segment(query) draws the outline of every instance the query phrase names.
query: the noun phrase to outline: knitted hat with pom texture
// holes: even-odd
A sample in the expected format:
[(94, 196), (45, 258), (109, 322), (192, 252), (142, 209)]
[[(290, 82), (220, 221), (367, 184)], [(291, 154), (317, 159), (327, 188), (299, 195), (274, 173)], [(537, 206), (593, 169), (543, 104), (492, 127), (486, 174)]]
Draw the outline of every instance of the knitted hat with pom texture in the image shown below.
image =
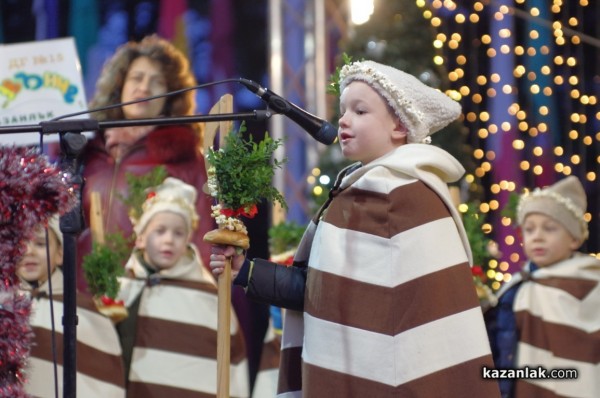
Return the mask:
[(372, 61), (361, 61), (345, 65), (340, 72), (340, 93), (353, 81), (363, 81), (375, 89), (387, 102), (408, 130), (408, 143), (430, 143), (430, 135), (438, 131), (459, 117), (461, 113), (461, 108), (460, 104), (438, 90), (428, 86), (413, 76), (395, 68)]
[(531, 213), (540, 213), (548, 216), (556, 220), (560, 223), (569, 231), (571, 235), (582, 243), (588, 238), (588, 224), (584, 217), (587, 205), (586, 193), (581, 183), (577, 177), (570, 176), (559, 181), (552, 185), (542, 189), (538, 188), (522, 196), (517, 207), (517, 220), (519, 225), (522, 225), (527, 215)]
[(181, 215), (186, 222), (189, 235), (196, 228), (199, 218), (195, 208), (197, 194), (197, 190), (192, 186), (176, 178), (167, 177), (161, 185), (151, 188), (147, 190), (147, 198), (142, 206), (143, 212), (139, 220), (132, 220), (135, 233), (139, 236), (144, 230), (148, 223), (155, 214), (166, 211)]

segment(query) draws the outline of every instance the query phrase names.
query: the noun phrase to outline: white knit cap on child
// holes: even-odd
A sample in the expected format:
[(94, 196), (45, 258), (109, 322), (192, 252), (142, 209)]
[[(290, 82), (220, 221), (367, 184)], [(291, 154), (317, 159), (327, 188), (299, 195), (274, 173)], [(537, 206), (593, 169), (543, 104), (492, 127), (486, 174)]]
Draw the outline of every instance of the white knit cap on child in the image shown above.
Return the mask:
[(196, 227), (199, 219), (195, 206), (197, 195), (197, 190), (192, 186), (178, 179), (171, 177), (167, 177), (161, 185), (147, 189), (147, 197), (142, 206), (143, 213), (138, 221), (133, 220), (135, 233), (139, 236), (144, 230), (147, 224), (156, 213), (166, 211), (172, 212), (180, 215), (185, 219), (188, 229), (190, 235)]
[(564, 226), (574, 238), (582, 243), (588, 238), (588, 224), (584, 217), (587, 205), (586, 193), (581, 183), (577, 177), (573, 176), (569, 176), (543, 189), (537, 188), (531, 192), (525, 193), (520, 200), (517, 209), (517, 222), (521, 226), (527, 215), (531, 213), (540, 213), (548, 216), (554, 219)]
[(438, 90), (428, 86), (413, 76), (395, 68), (372, 61), (360, 61), (343, 66), (339, 74), (340, 93), (352, 82), (357, 80), (365, 82), (375, 89), (387, 102), (408, 130), (408, 143), (430, 143), (430, 135), (438, 131), (459, 117), (461, 113), (461, 108), (460, 104)]

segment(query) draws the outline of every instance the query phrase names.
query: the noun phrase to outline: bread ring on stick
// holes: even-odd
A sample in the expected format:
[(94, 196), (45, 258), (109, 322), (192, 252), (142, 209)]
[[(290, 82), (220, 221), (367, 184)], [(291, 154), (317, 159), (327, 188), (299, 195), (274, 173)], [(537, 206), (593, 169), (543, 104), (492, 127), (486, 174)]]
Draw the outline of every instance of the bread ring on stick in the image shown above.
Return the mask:
[(224, 229), (215, 229), (206, 233), (203, 238), (207, 242), (214, 244), (229, 245), (239, 247), (245, 250), (250, 247), (249, 239), (248, 234), (240, 231), (233, 231), (228, 229), (222, 228)]
[(128, 310), (123, 303), (118, 303), (113, 300), (110, 302), (104, 302), (100, 297), (94, 297), (93, 300), (99, 312), (104, 315), (110, 318), (115, 324), (120, 322), (128, 317)]

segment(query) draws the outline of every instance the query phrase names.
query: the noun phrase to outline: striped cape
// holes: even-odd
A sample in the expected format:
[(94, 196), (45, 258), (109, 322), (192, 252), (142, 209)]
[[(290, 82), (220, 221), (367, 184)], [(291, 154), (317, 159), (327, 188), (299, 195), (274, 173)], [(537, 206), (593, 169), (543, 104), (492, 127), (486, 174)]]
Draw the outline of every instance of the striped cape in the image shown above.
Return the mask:
[[(125, 398), (125, 384), (120, 342), (112, 321), (98, 312), (91, 297), (77, 294), (77, 313), (78, 317), (76, 351), (77, 360), (76, 387), (77, 396), (89, 398)], [(51, 310), (48, 295), (48, 284), (44, 283), (34, 294), (30, 324), (35, 335), (32, 345), (27, 371), (28, 380), (25, 385), (27, 393), (37, 397), (55, 398), (54, 374), (52, 350)], [(63, 379), (63, 336), (62, 332), (63, 300), (63, 273), (58, 267), (52, 275), (53, 304), (57, 366), (59, 396), (63, 395), (62, 383)]]
[[(203, 398), (214, 397), (217, 390), (217, 350), (218, 302), (217, 289), (213, 277), (199, 261), (195, 248), (172, 269), (162, 271), (149, 277), (139, 261), (137, 254), (132, 255), (126, 267), (138, 279), (122, 278), (120, 296), (128, 307), (135, 299), (140, 298), (135, 329), (125, 332), (134, 334), (134, 344), (127, 388), (128, 396), (150, 398), (154, 397)], [(233, 309), (231, 315), (231, 338), (230, 393), (231, 397), (244, 398), (249, 396), (249, 374), (244, 339)]]
[(578, 378), (569, 380), (547, 380), (517, 379), (515, 385), (515, 397), (539, 398), (554, 397), (570, 397), (585, 398), (600, 397), (600, 260), (580, 252), (571, 258), (549, 267), (540, 268), (529, 275), (527, 266), (504, 287), (500, 294), (516, 284), (521, 283), (516, 295), (513, 307), (519, 332), (516, 367), (521, 368), (527, 366), (536, 369), (541, 366), (549, 371), (553, 369), (577, 369)]
[(460, 217), (451, 201), (446, 182), (457, 180), (465, 170), (446, 152), (430, 145), (406, 144), (387, 155), (344, 176), (327, 209), (310, 224), (296, 254), (296, 265), (307, 264), (308, 272), (303, 314), (288, 310), (285, 317), (278, 397), (442, 397), (499, 397), (496, 381), (482, 380), (482, 366), (492, 366), (492, 360), (483, 318), (470, 273), (470, 250)]

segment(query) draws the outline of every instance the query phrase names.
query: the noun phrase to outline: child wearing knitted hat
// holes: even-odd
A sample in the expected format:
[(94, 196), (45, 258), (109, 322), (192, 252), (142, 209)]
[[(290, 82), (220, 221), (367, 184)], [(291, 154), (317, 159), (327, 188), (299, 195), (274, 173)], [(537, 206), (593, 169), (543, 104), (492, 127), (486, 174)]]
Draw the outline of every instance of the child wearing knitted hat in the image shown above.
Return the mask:
[(569, 375), (571, 380), (505, 379), (500, 381), (502, 396), (519, 398), (549, 396), (572, 397), (596, 397), (600, 396), (600, 335), (600, 259), (577, 251), (588, 236), (588, 226), (584, 216), (587, 204), (586, 194), (580, 181), (571, 175), (546, 188), (536, 189), (521, 196), (517, 210), (517, 221), (522, 231), (523, 247), (527, 260), (522, 270), (498, 291), (498, 305), (486, 313), (486, 317), (496, 368), (518, 368), (573, 369), (578, 373)]
[[(21, 281), (21, 291), (32, 298), (30, 325), (34, 334), (32, 342), (25, 388), (27, 393), (35, 397), (55, 397), (55, 386), (53, 382), (54, 364), (52, 341), (62, 342), (63, 290), (63, 275), (61, 266), (63, 261), (63, 236), (60, 230), (58, 215), (50, 219), (47, 230), (41, 226), (35, 230), (24, 255), (17, 265), (17, 274)], [(111, 320), (98, 312), (92, 299), (87, 295), (76, 293), (78, 319), (76, 349), (78, 353), (76, 380), (76, 388), (79, 396), (102, 398), (125, 398), (125, 384), (119, 338)], [(56, 348), (60, 356), (58, 365), (59, 374), (62, 374), (62, 355), (61, 344)], [(58, 379), (58, 390), (62, 392), (62, 379)], [(53, 327), (57, 332), (55, 337), (53, 333)]]
[(432, 135), (460, 116), (461, 106), (446, 95), (398, 69), (371, 61), (363, 61), (344, 66), (340, 72), (340, 114), (338, 136), (343, 155), (355, 163), (340, 172), (327, 201), (309, 224), (290, 268), (257, 258), (250, 261), (230, 247), (213, 246), (210, 265), (216, 276), (222, 272), (225, 259), (231, 256), (235, 283), (245, 286), (248, 297), (286, 308), (282, 344), (278, 396), (326, 397), (378, 397), (407, 396), (419, 398), (444, 397), (499, 397), (497, 381), (481, 379), (481, 368), (493, 364), (483, 318), (470, 273), (471, 252), (461, 218), (452, 201), (447, 184), (461, 178), (465, 169), (446, 151), (428, 144)]
[[(117, 325), (122, 341), (127, 378), (127, 395), (134, 397), (158, 397), (192, 395), (215, 395), (217, 390), (217, 291), (214, 279), (204, 266), (191, 239), (198, 217), (194, 205), (197, 193), (195, 188), (175, 178), (167, 177), (162, 184), (149, 190), (140, 218), (132, 221), (136, 235), (135, 247), (126, 265), (127, 277), (122, 278), (119, 296), (128, 307), (129, 317)], [(244, 342), (233, 310), (231, 316), (231, 353), (230, 390), (233, 397), (249, 397), (249, 387), (247, 363)]]

